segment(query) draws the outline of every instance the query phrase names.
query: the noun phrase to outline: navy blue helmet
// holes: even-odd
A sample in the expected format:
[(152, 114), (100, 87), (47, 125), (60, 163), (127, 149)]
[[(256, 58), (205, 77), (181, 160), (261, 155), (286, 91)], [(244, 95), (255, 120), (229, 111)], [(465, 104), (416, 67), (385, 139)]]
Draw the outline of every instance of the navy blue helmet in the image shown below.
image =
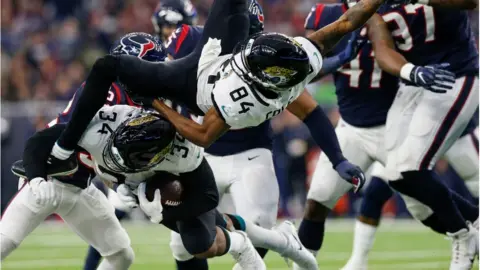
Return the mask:
[(162, 29), (164, 26), (177, 27), (183, 24), (192, 25), (196, 24), (197, 20), (197, 12), (190, 0), (164, 0), (159, 3), (154, 13), (151, 18), (154, 29), (156, 34), (161, 37), (162, 35)]
[(115, 41), (110, 50), (110, 54), (115, 55), (132, 55), (144, 60), (151, 62), (159, 62), (163, 61), (167, 58), (167, 54), (165, 49), (159, 39), (149, 34), (141, 32), (133, 32), (125, 35)]
[(250, 23), (250, 35), (252, 35), (263, 31), (264, 29), (264, 17), (263, 10), (261, 6), (257, 1), (258, 0), (250, 0), (248, 4), (249, 17)]

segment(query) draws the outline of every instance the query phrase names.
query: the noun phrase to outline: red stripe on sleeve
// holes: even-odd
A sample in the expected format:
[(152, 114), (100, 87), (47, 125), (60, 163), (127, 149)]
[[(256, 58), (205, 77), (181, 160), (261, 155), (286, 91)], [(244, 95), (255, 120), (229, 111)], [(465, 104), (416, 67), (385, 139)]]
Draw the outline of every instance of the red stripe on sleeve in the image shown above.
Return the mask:
[(176, 44), (175, 51), (175, 53), (179, 53), (178, 52), (181, 46), (188, 34), (189, 30), (190, 29), (188, 25), (184, 24), (182, 25), (182, 29)]
[(318, 27), (321, 17), (322, 14), (325, 6), (323, 5), (325, 4), (317, 4), (317, 6), (315, 12), (315, 21), (314, 25), (317, 30), (318, 28)]

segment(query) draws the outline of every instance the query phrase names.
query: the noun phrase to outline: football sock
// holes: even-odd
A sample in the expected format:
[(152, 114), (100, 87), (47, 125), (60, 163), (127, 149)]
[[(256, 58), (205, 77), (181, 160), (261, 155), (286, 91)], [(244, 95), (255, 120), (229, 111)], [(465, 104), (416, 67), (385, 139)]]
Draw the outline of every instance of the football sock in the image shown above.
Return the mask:
[(370, 225), (362, 222), (358, 220), (356, 220), (355, 224), (354, 239), (353, 243), (352, 260), (361, 261), (366, 260), (367, 256), (373, 245), (377, 228), (376, 226)]
[(451, 195), (454, 202), (465, 220), (467, 220), (473, 223), (474, 221), (478, 219), (479, 214), (479, 210), (478, 206), (474, 205), (454, 191), (451, 191)]
[(415, 199), (430, 207), (437, 215), (439, 219), (445, 226), (447, 232), (457, 232), (464, 228), (467, 228), (465, 221), (452, 199), (449, 189), (442, 183), (436, 180), (433, 176), (434, 172), (422, 170), (424, 171), (416, 171), (402, 172), (403, 178), (395, 181), (390, 181), (390, 186), (402, 193)]
[(203, 259), (193, 258), (187, 261), (180, 261), (176, 260), (177, 270), (193, 270), (191, 269), (200, 270), (208, 270), (208, 263), (206, 259)]
[(393, 192), (387, 183), (381, 179), (377, 177), (372, 177), (370, 183), (365, 191), (362, 202), (360, 210), (360, 215), (372, 219), (379, 220), (381, 216), (382, 209), (384, 205), (389, 199), (393, 194)]
[(225, 236), (229, 241), (226, 242), (229, 243), (229, 248), (227, 248), (227, 252), (231, 253), (231, 252), (235, 253), (239, 253), (243, 246), (246, 240), (245, 237), (238, 232), (234, 231), (235, 232), (230, 232), (225, 229), (223, 229)]
[[(235, 229), (239, 230), (244, 231), (246, 230), (246, 226), (245, 221), (242, 217), (235, 215), (230, 214), (226, 214), (231, 220)], [(257, 247), (255, 248), (259, 254), (262, 259), (263, 258), (265, 257), (268, 251), (268, 249)], [(251, 239), (252, 243), (255, 247), (256, 246), (253, 239), (252, 241)], [(251, 238), (249, 234), (249, 236), (250, 240)]]
[(85, 260), (84, 270), (93, 270), (97, 269), (101, 259), (101, 255), (100, 254), (96, 249), (91, 246), (89, 246), (86, 259)]
[(72, 150), (67, 150), (58, 145), (58, 142), (56, 142), (53, 147), (52, 150), (51, 154), (57, 158), (57, 159), (64, 160), (68, 159), (74, 151)]
[(325, 225), (325, 221), (321, 222), (303, 219), (300, 225), (298, 233), (300, 240), (305, 247), (311, 251), (316, 255), (316, 253), (321, 248), (323, 241), (324, 237)]

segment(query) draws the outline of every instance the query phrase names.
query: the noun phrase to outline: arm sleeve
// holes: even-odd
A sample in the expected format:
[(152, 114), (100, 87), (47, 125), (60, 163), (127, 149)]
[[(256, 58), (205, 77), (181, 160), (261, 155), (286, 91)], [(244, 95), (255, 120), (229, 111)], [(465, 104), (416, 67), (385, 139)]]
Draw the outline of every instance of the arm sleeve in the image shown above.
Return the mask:
[(23, 153), (23, 160), (26, 173), (27, 180), (33, 179), (37, 177), (41, 177), (46, 179), (47, 175), (47, 166), (46, 162), (50, 154), (51, 149), (65, 127), (65, 124), (58, 124), (53, 126), (37, 132), (31, 137), (27, 141), (26, 146)]
[(304, 123), (307, 125), (314, 140), (317, 144), (327, 156), (334, 167), (338, 164), (345, 159), (339, 145), (338, 139), (336, 135), (335, 130), (327, 116), (319, 106), (318, 106), (304, 119)]

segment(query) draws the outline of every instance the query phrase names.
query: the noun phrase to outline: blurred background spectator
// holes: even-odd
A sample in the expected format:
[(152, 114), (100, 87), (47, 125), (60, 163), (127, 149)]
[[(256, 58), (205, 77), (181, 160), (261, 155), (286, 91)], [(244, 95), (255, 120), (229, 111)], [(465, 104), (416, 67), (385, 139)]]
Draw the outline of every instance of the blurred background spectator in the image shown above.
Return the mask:
[[(16, 190), (16, 180), (9, 171), (10, 166), (15, 160), (20, 159), (25, 139), (35, 131), (42, 128), (61, 111), (76, 89), (84, 79), (96, 58), (107, 52), (112, 42), (125, 33), (136, 31), (152, 33), (153, 29), (150, 19), (159, 0), (1, 0), (1, 53), (2, 143), (2, 210)], [(311, 140), (309, 132), (297, 119), (287, 112), (274, 119), (272, 124), (275, 131), (275, 165), (281, 191), (280, 215), (301, 215), (310, 176), (320, 151)], [(266, 31), (276, 31), (292, 35), (304, 35), (304, 19), (313, 5), (320, 1), (308, 0), (258, 0), (264, 8)], [(308, 86), (308, 89), (328, 113), (334, 125), (339, 117), (336, 107), (336, 99), (332, 80), (328, 77), (318, 83)], [(343, 198), (333, 215), (351, 214), (356, 204), (350, 194)], [(199, 13), (199, 24), (203, 24), (213, 0), (191, 0)], [(396, 206), (394, 202), (386, 209), (395, 215), (403, 215), (402, 205)], [(476, 32), (478, 33), (478, 18), (476, 10), (471, 17)], [(442, 168), (442, 172), (451, 173), (446, 163)], [(329, 0), (320, 2), (333, 3), (337, 1)]]

